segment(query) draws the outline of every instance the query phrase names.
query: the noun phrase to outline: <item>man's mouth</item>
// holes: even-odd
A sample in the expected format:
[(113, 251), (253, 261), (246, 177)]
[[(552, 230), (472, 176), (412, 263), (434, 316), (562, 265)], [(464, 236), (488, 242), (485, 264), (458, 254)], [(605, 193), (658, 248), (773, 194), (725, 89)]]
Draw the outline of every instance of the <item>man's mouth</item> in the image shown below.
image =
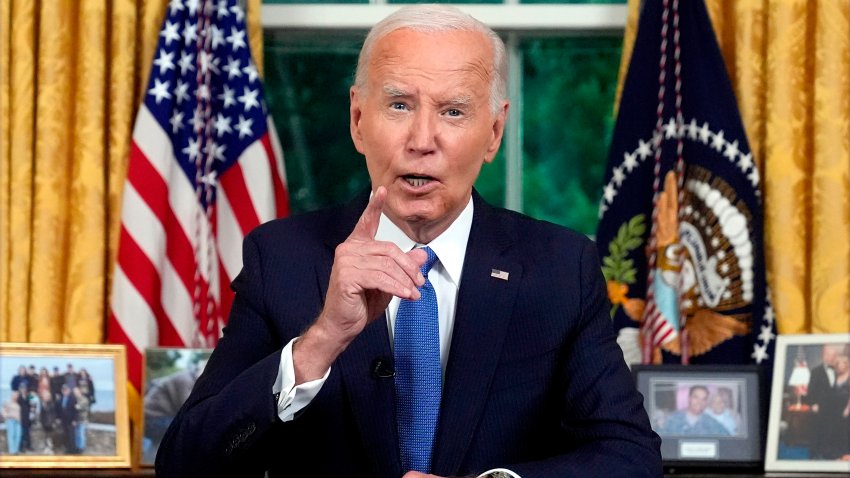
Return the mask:
[(414, 187), (421, 187), (429, 183), (434, 180), (432, 177), (419, 175), (406, 175), (402, 177), (407, 183)]

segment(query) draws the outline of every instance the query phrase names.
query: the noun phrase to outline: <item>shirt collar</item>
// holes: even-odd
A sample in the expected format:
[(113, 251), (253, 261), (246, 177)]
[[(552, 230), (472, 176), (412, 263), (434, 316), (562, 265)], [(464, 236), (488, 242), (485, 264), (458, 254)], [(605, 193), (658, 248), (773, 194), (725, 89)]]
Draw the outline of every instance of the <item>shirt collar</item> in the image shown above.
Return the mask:
[[(453, 282), (459, 286), (462, 269), (473, 218), (473, 202), (471, 196), (469, 202), (459, 216), (444, 232), (427, 244), (434, 252), (445, 270)], [(418, 244), (411, 239), (397, 226), (382, 213), (375, 239), (394, 243), (403, 251), (409, 251)]]

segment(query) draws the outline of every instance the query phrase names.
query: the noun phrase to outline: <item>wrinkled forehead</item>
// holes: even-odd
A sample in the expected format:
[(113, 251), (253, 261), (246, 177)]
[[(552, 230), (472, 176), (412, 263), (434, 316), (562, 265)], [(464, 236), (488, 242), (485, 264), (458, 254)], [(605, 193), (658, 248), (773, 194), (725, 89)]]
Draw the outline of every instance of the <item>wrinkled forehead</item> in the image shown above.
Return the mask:
[(445, 82), (456, 81), (482, 81), (489, 85), (494, 73), (493, 56), (492, 47), (487, 37), (481, 32), (469, 30), (453, 30), (429, 32), (423, 32), (400, 27), (377, 40), (368, 64), (369, 81), (384, 88), (387, 79), (397, 75), (415, 75)]

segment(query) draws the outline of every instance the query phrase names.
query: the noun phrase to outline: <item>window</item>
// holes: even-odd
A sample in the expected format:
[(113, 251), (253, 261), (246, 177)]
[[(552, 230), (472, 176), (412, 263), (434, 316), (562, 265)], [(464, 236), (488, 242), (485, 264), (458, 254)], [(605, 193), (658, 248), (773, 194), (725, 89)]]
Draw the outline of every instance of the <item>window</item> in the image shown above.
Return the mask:
[[(488, 5), (476, 0), (477, 5), (460, 6), (501, 33), (509, 48), (511, 111), (505, 137), (498, 158), (483, 169), (475, 188), (490, 202), (567, 226), (587, 234), (593, 234), (613, 121), (613, 104), (626, 13), (624, 5), (520, 5), (516, 4)], [(353, 1), (319, 5), (280, 5), (286, 0), (264, 5), (263, 18), (265, 30), (265, 76), (267, 100), (283, 146), (293, 212), (302, 212), (347, 200), (369, 186), (364, 161), (351, 144), (348, 125), (348, 94), (360, 45), (369, 26), (392, 11), (392, 6), (374, 4), (352, 5)], [(523, 0), (528, 3), (545, 3), (545, 0)], [(394, 4), (414, 0), (392, 0)]]

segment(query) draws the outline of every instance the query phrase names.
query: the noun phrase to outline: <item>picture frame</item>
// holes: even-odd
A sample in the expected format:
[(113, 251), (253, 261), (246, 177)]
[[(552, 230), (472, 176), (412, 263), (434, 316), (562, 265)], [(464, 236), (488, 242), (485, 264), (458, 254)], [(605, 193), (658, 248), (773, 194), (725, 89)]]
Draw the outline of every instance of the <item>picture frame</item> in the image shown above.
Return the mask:
[(185, 401), (212, 352), (212, 348), (190, 348), (156, 347), (146, 349), (144, 356), (144, 374), (142, 402), (143, 412), (142, 425), (139, 429), (138, 463), (144, 467), (150, 467), (154, 465), (155, 456), (166, 429), (176, 415), (178, 410)]
[(662, 439), (661, 452), (664, 469), (672, 473), (679, 469), (744, 470), (759, 469), (763, 463), (767, 411), (762, 399), (765, 393), (763, 371), (756, 365), (633, 365), (632, 370), (638, 389), (644, 397), (644, 403), (653, 429)]
[(129, 468), (131, 464), (127, 392), (127, 376), (126, 353), (123, 345), (104, 345), (0, 343), (0, 409), (2, 413), (0, 436), (0, 468)]
[(804, 335), (781, 335), (777, 336), (769, 416), (765, 467), (766, 471), (823, 472), (850, 472), (850, 387), (850, 334), (808, 334)]

